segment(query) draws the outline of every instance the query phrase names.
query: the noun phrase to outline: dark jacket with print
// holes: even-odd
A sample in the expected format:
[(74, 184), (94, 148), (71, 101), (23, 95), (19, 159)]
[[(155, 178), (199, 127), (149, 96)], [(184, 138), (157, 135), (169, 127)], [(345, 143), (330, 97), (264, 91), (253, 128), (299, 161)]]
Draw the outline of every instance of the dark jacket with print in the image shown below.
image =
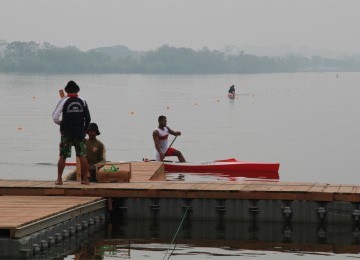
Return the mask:
[(81, 139), (85, 139), (87, 129), (90, 123), (91, 119), (89, 110), (86, 100), (76, 95), (69, 95), (58, 102), (57, 106), (52, 115), (54, 122), (60, 125), (60, 131), (63, 136), (72, 137)]

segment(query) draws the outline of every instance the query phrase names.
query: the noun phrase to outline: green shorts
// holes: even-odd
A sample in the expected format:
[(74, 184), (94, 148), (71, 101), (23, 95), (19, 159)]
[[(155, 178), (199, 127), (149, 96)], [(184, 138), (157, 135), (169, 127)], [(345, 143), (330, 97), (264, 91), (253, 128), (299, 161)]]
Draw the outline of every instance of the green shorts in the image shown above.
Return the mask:
[(81, 157), (86, 156), (86, 146), (85, 139), (81, 140), (77, 138), (63, 136), (61, 137), (60, 146), (60, 156), (64, 158), (68, 158), (71, 157), (71, 149), (73, 145), (75, 147), (76, 155), (77, 156)]

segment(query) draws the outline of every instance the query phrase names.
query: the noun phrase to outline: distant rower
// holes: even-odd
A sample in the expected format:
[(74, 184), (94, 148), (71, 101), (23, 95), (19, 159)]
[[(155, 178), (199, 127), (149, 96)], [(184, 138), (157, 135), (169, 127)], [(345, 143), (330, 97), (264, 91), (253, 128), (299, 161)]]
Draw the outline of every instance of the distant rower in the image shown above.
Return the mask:
[(235, 89), (234, 85), (231, 85), (228, 91), (228, 97), (232, 99), (235, 97)]

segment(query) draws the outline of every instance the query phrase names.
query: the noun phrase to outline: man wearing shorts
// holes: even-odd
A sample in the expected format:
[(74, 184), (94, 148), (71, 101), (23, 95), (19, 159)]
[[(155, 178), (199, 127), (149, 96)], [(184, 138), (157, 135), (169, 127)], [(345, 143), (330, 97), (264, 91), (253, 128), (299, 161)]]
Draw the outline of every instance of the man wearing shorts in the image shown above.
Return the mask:
[(73, 145), (75, 148), (76, 154), (80, 159), (82, 184), (89, 184), (88, 173), (88, 164), (86, 156), (86, 146), (85, 141), (86, 131), (88, 128), (91, 119), (89, 110), (86, 100), (78, 96), (80, 89), (78, 85), (73, 81), (69, 81), (66, 86), (65, 89), (67, 96), (61, 99), (58, 103), (52, 115), (53, 121), (60, 126), (61, 139), (60, 144), (60, 154), (58, 164), (58, 176), (55, 185), (62, 185), (62, 176), (65, 166), (66, 158), (71, 157), (71, 149)]
[(169, 134), (171, 134), (175, 136), (180, 136), (182, 132), (178, 131), (174, 131), (170, 128), (167, 125), (167, 121), (166, 117), (162, 115), (158, 117), (158, 128), (156, 128), (153, 132), (153, 137), (155, 148), (155, 155), (156, 161), (163, 161), (163, 159), (167, 156), (177, 156), (179, 161), (182, 162), (187, 162), (181, 152), (172, 147), (168, 148), (168, 138)]

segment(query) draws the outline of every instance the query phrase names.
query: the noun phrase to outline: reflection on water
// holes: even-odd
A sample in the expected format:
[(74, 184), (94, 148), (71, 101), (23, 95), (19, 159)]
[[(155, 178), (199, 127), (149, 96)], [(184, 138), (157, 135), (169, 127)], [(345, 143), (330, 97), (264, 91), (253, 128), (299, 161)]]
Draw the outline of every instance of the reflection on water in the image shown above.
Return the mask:
[(108, 259), (114, 257), (121, 259), (184, 259), (219, 259), (225, 258), (231, 259), (239, 256), (260, 259), (273, 255), (285, 259), (292, 257), (306, 256), (306, 259), (319, 259), (319, 257), (334, 258), (340, 259), (345, 256), (354, 256), (360, 252), (360, 243), (359, 228), (349, 225), (334, 225), (295, 223), (269, 223), (226, 221), (185, 221), (179, 230), (180, 221), (163, 221), (159, 222), (150, 220), (121, 220), (117, 219), (108, 224), (102, 238), (75, 254), (75, 256), (97, 257), (101, 259)]

